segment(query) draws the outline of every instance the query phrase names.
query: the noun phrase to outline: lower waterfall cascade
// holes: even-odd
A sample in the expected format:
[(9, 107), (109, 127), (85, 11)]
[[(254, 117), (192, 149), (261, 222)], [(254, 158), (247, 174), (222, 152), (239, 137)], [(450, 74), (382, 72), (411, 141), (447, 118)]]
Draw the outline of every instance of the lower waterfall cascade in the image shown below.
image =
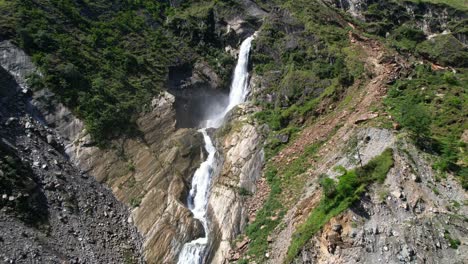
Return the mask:
[(205, 144), (205, 148), (208, 154), (207, 158), (196, 171), (193, 176), (191, 188), (188, 198), (188, 206), (195, 218), (201, 222), (205, 231), (205, 236), (191, 241), (185, 244), (182, 249), (178, 259), (178, 264), (198, 264), (205, 263), (208, 251), (206, 253), (209, 243), (209, 229), (207, 215), (207, 207), (211, 183), (216, 166), (217, 161), (215, 157), (217, 151), (213, 144), (212, 140), (206, 130), (209, 128), (219, 128), (223, 123), (225, 115), (236, 106), (244, 102), (249, 92), (249, 83), (248, 85), (249, 76), (248, 67), (251, 44), (255, 36), (255, 34), (243, 40), (240, 48), (238, 59), (230, 89), (229, 100), (228, 104), (222, 109), (213, 113), (208, 120), (203, 123), (202, 127), (199, 131), (203, 134)]

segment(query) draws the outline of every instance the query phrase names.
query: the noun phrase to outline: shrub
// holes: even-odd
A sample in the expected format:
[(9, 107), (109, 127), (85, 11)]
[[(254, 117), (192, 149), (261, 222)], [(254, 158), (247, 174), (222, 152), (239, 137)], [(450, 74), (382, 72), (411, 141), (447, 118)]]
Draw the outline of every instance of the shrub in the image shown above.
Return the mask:
[(134, 208), (139, 207), (142, 201), (141, 197), (133, 197), (132, 199), (131, 197), (130, 204), (133, 209)]
[(329, 178), (325, 178), (321, 180), (320, 184), (323, 190), (324, 195), (328, 198), (333, 198), (336, 194), (336, 184), (334, 180)]
[[(361, 168), (349, 171), (345, 170), (343, 175), (339, 177), (337, 184), (331, 179), (327, 178), (321, 180), (321, 185), (323, 189), (323, 196), (318, 206), (314, 208), (308, 217), (305, 223), (299, 226), (293, 235), (291, 243), (289, 247), (285, 263), (292, 262), (301, 249), (313, 236), (317, 232), (333, 217), (344, 211), (360, 198), (366, 187), (376, 181), (382, 182), (390, 169), (393, 165), (393, 153), (392, 149), (386, 149), (382, 154), (374, 158), (367, 164)], [(336, 184), (336, 190), (331, 191)]]
[(404, 25), (396, 29), (392, 34), (392, 39), (393, 39), (392, 43), (394, 47), (401, 51), (406, 52), (413, 52), (416, 48), (417, 44), (425, 40), (425, 36), (422, 31), (409, 26)]
[(449, 231), (447, 230), (445, 230), (444, 234), (444, 238), (448, 240), (449, 244), (452, 249), (458, 249), (458, 248), (461, 244), (460, 240), (452, 238), (452, 237)]
[(240, 187), (239, 190), (239, 195), (244, 196), (248, 196), (252, 195), (250, 191), (249, 191), (245, 188), (244, 187)]
[(409, 129), (413, 134), (417, 138), (424, 138), (430, 135), (431, 116), (430, 115), (423, 104), (414, 102), (409, 99), (402, 104), (400, 109), (401, 113), (399, 117), (399, 121), (401, 125)]

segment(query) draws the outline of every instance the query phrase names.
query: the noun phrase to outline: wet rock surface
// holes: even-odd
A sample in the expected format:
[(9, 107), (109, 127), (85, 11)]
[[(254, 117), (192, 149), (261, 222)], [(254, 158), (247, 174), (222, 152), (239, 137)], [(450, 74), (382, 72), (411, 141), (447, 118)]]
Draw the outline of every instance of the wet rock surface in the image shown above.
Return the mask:
[[(127, 207), (115, 199), (110, 190), (74, 166), (65, 154), (62, 139), (55, 131), (32, 117), (26, 110), (29, 99), (22, 93), (16, 93), (20, 89), (10, 84), (17, 84), (12, 77), (6, 76), (3, 71), (2, 78), (0, 100), (0, 133), (2, 153), (2, 167), (5, 163), (4, 158), (13, 159), (16, 163), (16, 169), (22, 168), (19, 180), (8, 189), (0, 190), (1, 207), (0, 212), (0, 262), (5, 263), (123, 263), (127, 261), (143, 262), (140, 251), (142, 240), (136, 229), (128, 220), (130, 213)], [(20, 207), (16, 206), (18, 201), (24, 201)]]

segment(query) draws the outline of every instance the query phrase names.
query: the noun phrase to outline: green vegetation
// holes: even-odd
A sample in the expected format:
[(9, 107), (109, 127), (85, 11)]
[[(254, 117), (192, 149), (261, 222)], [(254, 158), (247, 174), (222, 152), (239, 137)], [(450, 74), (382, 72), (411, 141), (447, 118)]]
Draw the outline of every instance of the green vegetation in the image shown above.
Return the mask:
[(148, 104), (152, 97), (160, 92), (166, 81), (168, 67), (175, 64), (192, 63), (202, 57), (227, 80), (230, 74), (233, 60), (222, 51), (221, 39), (217, 36), (214, 27), (214, 10), (232, 7), (233, 1), (199, 1), (176, 8), (171, 8), (168, 1), (158, 1), (144, 0), (138, 1), (122, 0), (117, 2), (105, 0), (90, 1), (60, 0), (44, 0), (39, 4), (32, 0), (0, 1), (2, 8), (0, 12), (0, 37), (11, 38), (30, 55), (45, 77), (35, 76), (33, 83), (36, 89), (46, 87), (52, 90), (64, 104), (71, 108), (78, 117), (84, 120), (87, 129), (96, 141), (102, 145), (110, 139), (123, 134), (131, 135), (137, 132), (134, 121), (139, 112), (148, 108)]
[(136, 168), (136, 167), (133, 161), (132, 162), (131, 160), (127, 162), (127, 167), (130, 173), (131, 172), (135, 172)]
[[(436, 155), (437, 159), (433, 166), (442, 174), (448, 171), (458, 175), (464, 187), (468, 189), (468, 164), (467, 147), (465, 143), (461, 141), (461, 135), (468, 128), (466, 118), (468, 111), (466, 107), (468, 79), (468, 73), (466, 69), (468, 60), (468, 49), (456, 38), (457, 34), (467, 34), (467, 21), (454, 19), (448, 21), (447, 26), (451, 33), (438, 35), (428, 39), (421, 30), (413, 18), (401, 15), (406, 13), (404, 7), (397, 2), (381, 2), (370, 5), (364, 14), (366, 18), (373, 26), (368, 32), (383, 36), (389, 32), (386, 42), (400, 53), (408, 57), (415, 67), (408, 72), (408, 77), (399, 79), (391, 87), (388, 93), (388, 97), (385, 101), (388, 109), (401, 125), (408, 131), (421, 149)], [(456, 8), (466, 10), (466, 1), (417, 1), (417, 3), (428, 2), (439, 4), (446, 3)], [(432, 63), (445, 66), (460, 67), (456, 70), (448, 68), (442, 69), (437, 66), (430, 67)], [(446, 11), (455, 17), (462, 15), (460, 11), (449, 9)], [(420, 58), (428, 59), (431, 63), (419, 63)], [(398, 19), (397, 14), (401, 14)]]
[(428, 40), (421, 42), (416, 48), (416, 53), (421, 56), (429, 60), (437, 62), (443, 65), (451, 65), (459, 67), (468, 67), (468, 49), (457, 39), (451, 34), (444, 35), (440, 35)]
[(271, 94), (271, 100), (257, 99), (257, 104), (262, 107), (262, 111), (256, 113), (255, 118), (261, 122), (268, 124), (273, 131), (268, 134), (268, 147), (266, 151), (267, 157), (272, 157), (287, 143), (278, 139), (286, 136), (291, 141), (307, 120), (311, 120), (316, 115), (321, 102), (326, 101), (334, 102), (339, 101), (347, 88), (353, 84), (355, 80), (361, 78), (364, 71), (363, 61), (358, 60), (362, 50), (351, 48), (347, 39), (347, 28), (336, 14), (315, 1), (285, 1), (280, 6), (292, 11), (294, 19), (287, 19), (289, 24), (285, 25), (282, 17), (273, 17), (262, 25), (260, 33), (254, 43), (254, 51), (252, 57), (254, 72), (263, 76), (268, 82), (267, 89), (262, 94)]
[(287, 257), (284, 263), (291, 263), (294, 259), (301, 249), (312, 237), (319, 230), (333, 217), (347, 209), (355, 202), (359, 200), (361, 196), (368, 186), (374, 182), (383, 183), (388, 172), (393, 165), (393, 153), (392, 149), (387, 149), (381, 155), (374, 158), (366, 166), (349, 171), (344, 170), (344, 174), (340, 176), (337, 182), (329, 178), (322, 178), (321, 185), (323, 189), (323, 196), (318, 206), (313, 209), (305, 223), (299, 226), (292, 237), (292, 241), (288, 249)]
[(391, 46), (401, 53), (415, 54), (419, 56), (441, 65), (445, 66), (468, 67), (468, 49), (452, 34), (443, 34), (426, 40), (426, 37), (422, 31), (414, 27), (415, 26), (402, 25), (391, 33), (389, 39)]
[(398, 51), (403, 52), (411, 52), (415, 50), (418, 43), (420, 43), (426, 39), (423, 31), (412, 27), (411, 26), (403, 25), (392, 32), (391, 37), (391, 41), (393, 45)]
[(466, 0), (404, 0), (407, 1), (413, 2), (418, 4), (426, 2), (427, 3), (437, 4), (442, 5), (447, 5), (458, 9), (467, 11), (468, 9), (468, 1)]
[(444, 238), (448, 240), (449, 243), (451, 248), (455, 249), (459, 249), (458, 248), (461, 244), (460, 240), (452, 238), (452, 237), (449, 231), (447, 230), (445, 230), (444, 234)]
[(124, 264), (134, 264), (138, 263), (138, 262), (134, 255), (132, 251), (128, 249), (127, 249), (123, 251), (124, 260)]
[(14, 27), (15, 29), (16, 20), (12, 15), (14, 12), (14, 6), (12, 2), (5, 0), (0, 0), (0, 39), (5, 38), (9, 38), (13, 36), (14, 36), (15, 32)]
[(253, 194), (245, 188), (244, 187), (240, 187), (239, 190), (239, 194), (242, 196), (250, 196)]
[(450, 171), (459, 176), (463, 186), (468, 188), (468, 177), (466, 144), (461, 141), (461, 135), (468, 127), (466, 120), (468, 113), (466, 106), (468, 95), (464, 87), (468, 87), (468, 76), (465, 69), (461, 69), (459, 73), (454, 73), (450, 71), (434, 71), (427, 65), (417, 65), (410, 78), (398, 80), (391, 88), (385, 101), (388, 108), (402, 126), (409, 131), (419, 147), (425, 150), (438, 155), (438, 159), (433, 166), (441, 172)]
[[(280, 131), (286, 128), (293, 129), (303, 124), (304, 121), (313, 116), (314, 112), (321, 101), (325, 99), (337, 101), (348, 87), (353, 84), (355, 79), (360, 78), (363, 71), (363, 63), (358, 60), (356, 54), (359, 54), (359, 50), (348, 48), (347, 33), (348, 28), (339, 25), (343, 23), (337, 15), (314, 1), (286, 1), (281, 5), (292, 12), (295, 17), (285, 26), (282, 17), (274, 17), (264, 23), (256, 40), (252, 59), (254, 66), (254, 71), (268, 80), (267, 93), (274, 95), (271, 101), (257, 100), (264, 110), (256, 115), (257, 119), (267, 123), (274, 131)], [(292, 28), (293, 32), (288, 33), (287, 28)]]
[(15, 8), (18, 19), (16, 40), (24, 50), (31, 55), (44, 74), (40, 87), (47, 87), (56, 93), (61, 101), (74, 110), (77, 115), (85, 121), (88, 130), (97, 142), (102, 142), (124, 132), (128, 133), (135, 128), (131, 124), (135, 114), (140, 110), (140, 106), (160, 90), (164, 79), (165, 67), (169, 62), (169, 56), (177, 56), (165, 34), (160, 30), (152, 30), (144, 18), (149, 17), (151, 23), (159, 24), (163, 22), (160, 14), (164, 12), (165, 6), (155, 1), (139, 1), (139, 5), (132, 1), (125, 1), (118, 7), (114, 6), (108, 1), (77, 2), (73, 1), (43, 1), (39, 6), (32, 0), (16, 1)]
[[(462, 35), (466, 35), (468, 27), (467, 26), (468, 20), (463, 18), (467, 9), (466, 0), (443, 1), (435, 0), (410, 0), (403, 0), (399, 1), (379, 1), (368, 6), (367, 10), (362, 12), (367, 22), (355, 21), (356, 24), (360, 24), (363, 29), (368, 33), (382, 37), (385, 37), (387, 42), (398, 51), (406, 55), (422, 57), (438, 64), (462, 67), (466, 67), (466, 63), (468, 56), (468, 51), (461, 42), (456, 38)], [(444, 12), (448, 13), (448, 18), (443, 29), (447, 30), (446, 35), (445, 33), (428, 39), (421, 30), (421, 23), (424, 15), (427, 10), (427, 6), (424, 2), (436, 3), (436, 7), (432, 5), (433, 13)], [(418, 4), (413, 5), (413, 14), (408, 14), (406, 6), (410, 2), (414, 2)], [(434, 24), (430, 23), (431, 30), (442, 31), (435, 22)], [(444, 6), (446, 4), (455, 8)]]
[[(347, 35), (349, 28), (337, 15), (316, 1), (281, 1), (281, 6), (291, 11), (294, 19), (286, 19), (289, 24), (285, 25), (282, 17), (274, 17), (265, 21), (255, 42), (252, 58), (255, 73), (260, 74), (268, 82), (267, 89), (261, 94), (272, 94), (271, 101), (258, 98), (257, 102), (263, 109), (254, 116), (258, 121), (268, 124), (273, 131), (269, 132), (265, 151), (267, 160), (276, 155), (288, 141), (292, 141), (305, 122), (317, 115), (317, 109), (322, 101), (338, 102), (346, 90), (357, 79), (361, 78), (364, 71), (363, 62), (359, 60), (361, 50), (350, 47)], [(270, 193), (262, 209), (257, 213), (256, 220), (247, 227), (247, 234), (251, 240), (247, 254), (258, 262), (266, 261), (264, 255), (268, 248), (267, 237), (279, 224), (287, 208), (296, 202), (305, 182), (306, 176), (304, 175), (311, 166), (311, 161), (315, 158), (315, 154), (323, 142), (319, 142), (306, 147), (304, 152), (287, 162), (270, 161), (265, 168), (265, 176), (271, 189)], [(284, 137), (290, 139), (285, 141)]]
[(140, 197), (134, 197), (130, 199), (130, 204), (132, 208), (134, 208), (139, 207), (142, 201), (142, 198)]
[[(254, 72), (262, 76), (265, 88), (257, 98), (257, 103), (263, 110), (255, 115), (258, 120), (269, 125), (271, 131), (268, 136), (266, 152), (267, 159), (276, 155), (287, 143), (293, 140), (302, 127), (313, 121), (316, 116), (325, 114), (327, 109), (323, 107), (340, 101), (346, 104), (352, 97), (343, 98), (344, 93), (356, 80), (368, 78), (364, 65), (360, 58), (363, 51), (349, 45), (347, 34), (351, 29), (343, 18), (338, 17), (334, 12), (313, 1), (276, 1), (278, 5), (291, 12), (292, 17), (283, 18), (279, 13), (265, 22), (254, 44), (253, 60)], [(438, 65), (456, 67), (466, 67), (468, 55), (466, 47), (456, 38), (457, 34), (466, 32), (466, 21), (450, 20), (447, 25), (451, 33), (427, 39), (414, 18), (408, 15), (405, 7), (397, 1), (378, 1), (363, 12), (367, 22), (360, 22), (348, 17), (351, 22), (367, 32), (367, 37), (379, 39), (414, 63), (414, 67), (400, 72), (404, 76), (391, 85), (385, 103), (387, 110), (411, 136), (420, 148), (438, 156), (438, 161), (433, 165), (437, 170), (455, 172), (467, 187), (468, 163), (466, 145), (460, 141), (461, 135), (466, 128), (466, 92), (464, 88), (468, 86), (465, 69), (457, 69), (455, 74), (448, 70), (434, 71), (426, 61), (420, 65), (419, 60), (424, 59)], [(324, 195), (320, 204), (311, 214), (308, 220), (295, 235), (288, 254), (288, 260), (292, 260), (308, 240), (331, 218), (349, 207), (372, 182), (382, 182), (393, 163), (390, 149), (381, 156), (362, 168), (347, 172), (336, 182), (330, 179), (323, 179), (322, 184)], [(311, 156), (305, 153), (297, 158), (304, 159), (300, 169), (294, 170), (294, 160), (286, 165), (270, 162), (265, 169), (265, 175), (271, 188), (271, 193), (255, 222), (248, 227), (247, 233), (252, 240), (249, 246), (249, 256), (260, 262), (264, 261), (264, 255), (268, 248), (267, 235), (277, 227), (285, 210), (286, 196), (294, 201), (294, 195), (290, 195), (290, 190), (300, 190), (296, 185), (302, 184), (300, 176), (310, 165), (305, 161)], [(388, 190), (383, 189), (380, 194), (382, 202), (388, 195)], [(460, 11), (448, 8), (448, 12), (456, 18)], [(283, 169), (288, 166), (290, 174)], [(288, 177), (297, 181), (287, 181)]]
[(301, 174), (305, 173), (310, 166), (310, 160), (315, 154), (321, 145), (321, 142), (308, 147), (303, 155), (288, 164), (281, 165), (274, 162), (269, 162), (266, 167), (265, 172), (265, 176), (271, 189), (270, 193), (261, 210), (257, 212), (256, 220), (247, 227), (246, 233), (250, 239), (248, 254), (255, 259), (260, 261), (264, 261), (264, 255), (268, 247), (268, 243), (267, 239), (269, 234), (275, 229), (280, 222), (286, 210), (288, 209), (287, 204), (292, 202), (286, 202), (286, 198), (290, 197), (291, 193), (298, 193), (302, 189), (304, 180), (300, 178)]

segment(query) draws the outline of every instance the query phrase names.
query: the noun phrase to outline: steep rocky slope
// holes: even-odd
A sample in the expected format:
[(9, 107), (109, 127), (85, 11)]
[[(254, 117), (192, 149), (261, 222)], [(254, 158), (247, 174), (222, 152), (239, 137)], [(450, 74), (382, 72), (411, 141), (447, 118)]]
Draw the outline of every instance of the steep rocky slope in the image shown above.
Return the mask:
[[(82, 122), (78, 120), (62, 105), (53, 105), (44, 94), (51, 93), (46, 91), (35, 93), (35, 99), (31, 102), (36, 107), (35, 114), (43, 117), (47, 124), (56, 128), (56, 133), (65, 141), (64, 149), (74, 164), (87, 173), (96, 177), (99, 182), (107, 182), (118, 199), (134, 207), (139, 207), (132, 212), (132, 216), (129, 221), (135, 224), (146, 241), (143, 245), (146, 258), (156, 262), (174, 258), (182, 244), (203, 232), (198, 223), (194, 221), (188, 209), (184, 205), (187, 188), (191, 176), (200, 162), (201, 148), (201, 136), (193, 130), (180, 130), (175, 133), (175, 113), (172, 107), (174, 100), (173, 96), (166, 94), (152, 101), (152, 110), (141, 117), (138, 122), (141, 126), (144, 137), (136, 139), (124, 139), (116, 141), (114, 149), (101, 149), (95, 146), (89, 136), (84, 130)], [(34, 67), (30, 68), (30, 59), (15, 47), (10, 45), (8, 54), (12, 54), (11, 62), (21, 54), (22, 58), (16, 60), (15, 66), (5, 66), (5, 68), (16, 69), (20, 72), (35, 71)], [(16, 74), (21, 78), (24, 74)], [(161, 136), (167, 140), (161, 141)], [(155, 204), (154, 200), (161, 201)]]
[(143, 263), (141, 248), (142, 238), (132, 223), (128, 221), (130, 216), (128, 208), (115, 198), (111, 191), (97, 182), (92, 176), (76, 167), (68, 158), (64, 151), (63, 142), (57, 132), (34, 118), (30, 111), (30, 102), (28, 96), (22, 93), (20, 84), (6, 71), (2, 68), (0, 72), (0, 121), (0, 168), (1, 182), (0, 241), (2, 249), (0, 253), (1, 261), (5, 263), (61, 263), (65, 261), (72, 263), (122, 263), (126, 262)]
[[(263, 110), (257, 116), (273, 128), (267, 141), (267, 153), (273, 154), (262, 173), (269, 187), (259, 181), (259, 191), (252, 199), (264, 202), (263, 209), (256, 203), (250, 204), (251, 222), (230, 253), (225, 255), (226, 261), (248, 263), (372, 263), (383, 261), (387, 263), (463, 263), (466, 259), (466, 191), (463, 187), (466, 176), (465, 169), (443, 172), (436, 164), (440, 158), (432, 146), (415, 137), (414, 130), (401, 130), (401, 119), (386, 99), (389, 93), (406, 89), (402, 86), (392, 87), (397, 80), (411, 79), (418, 63), (439, 70), (449, 70), (436, 64), (463, 67), (465, 59), (444, 60), (402, 44), (403, 40), (394, 37), (402, 22), (421, 31), (423, 38), (431, 39), (440, 35), (456, 36), (458, 58), (466, 56), (465, 35), (464, 31), (451, 26), (463, 24), (466, 12), (448, 6), (392, 2), (336, 1), (331, 3), (333, 8), (318, 4), (290, 3), (284, 5), (285, 10), (274, 10), (270, 15), (271, 25), (264, 25), (254, 53), (254, 70), (258, 75), (253, 78), (254, 97)], [(343, 188), (350, 175), (374, 159), (378, 159), (386, 148), (393, 148), (393, 165), (382, 182), (356, 187), (356, 196), (347, 196), (353, 203), (336, 203), (332, 209), (324, 209), (336, 194), (324, 194), (325, 179), (332, 179), (337, 188)], [(322, 83), (317, 87), (310, 82), (320, 82), (323, 77), (311, 77), (320, 70), (316, 68), (304, 75), (308, 65), (316, 63), (324, 55), (330, 64), (339, 62), (341, 52), (345, 58), (345, 65), (354, 78), (347, 87), (325, 87), (331, 83)], [(461, 136), (466, 129), (465, 107), (461, 105), (453, 114), (463, 120), (450, 122), (458, 129), (454, 141), (460, 141), (457, 166), (465, 166), (466, 143)], [(386, 40), (370, 37), (359, 29), (375, 35), (378, 26), (388, 31), (382, 33)], [(466, 83), (466, 69), (458, 67), (458, 79), (462, 87)], [(387, 5), (396, 10), (388, 22), (388, 14), (377, 10)], [(323, 54), (322, 38), (336, 54)], [(309, 105), (306, 92), (321, 99)], [(312, 44), (315, 50), (303, 52), (304, 41)], [(424, 85), (434, 85), (429, 82), (409, 88), (425, 90)], [(341, 36), (341, 40), (327, 36), (328, 31)], [(457, 94), (466, 105), (466, 91)], [(335, 8), (349, 11), (354, 18), (341, 13)], [(332, 23), (336, 30), (325, 28)], [(425, 130), (417, 130), (422, 138)], [(295, 91), (303, 83), (303, 90)], [(445, 131), (452, 131), (448, 124)], [(290, 65), (282, 68), (275, 65)]]
[[(150, 263), (174, 263), (183, 244), (203, 234), (201, 224), (195, 220), (186, 206), (186, 199), (192, 175), (203, 159), (202, 136), (194, 129), (176, 129), (176, 120), (183, 123), (185, 121), (176, 117), (176, 111), (183, 97), (183, 89), (194, 94), (196, 87), (207, 90), (219, 89), (222, 83), (216, 72), (205, 61), (200, 61), (189, 76), (178, 75), (179, 65), (169, 70), (168, 88), (177, 98), (167, 92), (155, 97), (135, 121), (139, 135), (124, 137), (110, 142), (106, 148), (99, 148), (86, 130), (83, 122), (75, 117), (69, 109), (58, 101), (55, 94), (46, 89), (34, 92), (33, 96), (34, 114), (42, 121), (55, 128), (57, 133), (65, 143), (65, 151), (76, 166), (110, 186), (116, 197), (134, 209), (129, 221), (137, 226), (140, 233), (144, 238), (143, 250), (146, 261)], [(32, 74), (40, 74), (27, 55), (10, 42), (6, 41), (2, 43), (3, 51), (2, 66), (12, 74), (27, 89), (26, 79)], [(252, 31), (251, 25), (234, 13), (227, 17), (229, 25), (226, 34), (230, 34), (231, 45), (236, 46), (239, 40), (238, 36), (244, 36)], [(252, 7), (247, 10), (255, 17), (263, 15), (262, 11), (249, 1), (242, 4)], [(194, 114), (190, 113), (189, 119), (195, 118)], [(185, 77), (191, 80), (186, 82)]]
[[(175, 263), (184, 244), (204, 235), (202, 225), (188, 209), (187, 198), (193, 174), (205, 157), (202, 135), (195, 129), (225, 97), (239, 43), (258, 29), (251, 55), (250, 101), (232, 110), (219, 130), (209, 130), (217, 150), (218, 167), (214, 175), (207, 209), (211, 228), (208, 258), (210, 263), (465, 263), (467, 258), (467, 229), (466, 158), (467, 130), (466, 88), (467, 83), (466, 10), (457, 5), (407, 1), (273, 1), (168, 1), (170, 6), (149, 1), (112, 3), (102, 0), (98, 4), (72, 0), (57, 8), (49, 8), (54, 1), (39, 2), (25, 1), (43, 12), (52, 11), (51, 22), (68, 22), (55, 27), (54, 34), (47, 34), (26, 23), (17, 37), (9, 24), (12, 20), (0, 19), (0, 34), (1, 130), (2, 199), (0, 252), (4, 260), (93, 263)], [(66, 57), (68, 49), (53, 49), (65, 43), (70, 32), (79, 32), (79, 37), (68, 44), (87, 46), (80, 59)], [(116, 44), (114, 36), (128, 31), (139, 32), (131, 46), (126, 38), (116, 46), (132, 49), (127, 53), (106, 49)], [(67, 101), (67, 89), (80, 90), (77, 101)], [(83, 64), (83, 71), (76, 80), (76, 65)], [(96, 120), (108, 124), (95, 131)], [(21, 43), (29, 37), (33, 39), (30, 47)], [(89, 83), (77, 88), (81, 76)], [(160, 38), (159, 45), (144, 42)], [(104, 137), (96, 137), (96, 131), (106, 131)], [(67, 18), (61, 7), (74, 16)], [(123, 27), (121, 21), (127, 21), (131, 27)], [(89, 18), (99, 20), (97, 27)], [(112, 125), (114, 116), (121, 121)], [(51, 48), (44, 44), (53, 39)], [(116, 20), (108, 18), (115, 11)]]
[(267, 129), (252, 120), (252, 115), (256, 109), (248, 105), (242, 105), (231, 114), (227, 120), (225, 125), (218, 130), (216, 136), (218, 138), (217, 146), (222, 156), (222, 166), (212, 184), (208, 213), (214, 227), (212, 263), (222, 263), (226, 256), (230, 255), (231, 243), (245, 228), (248, 222), (248, 218), (249, 214), (247, 204), (249, 196), (257, 192), (257, 182), (260, 178), (261, 170), (264, 164), (264, 158), (263, 147), (264, 137), (261, 129)]

